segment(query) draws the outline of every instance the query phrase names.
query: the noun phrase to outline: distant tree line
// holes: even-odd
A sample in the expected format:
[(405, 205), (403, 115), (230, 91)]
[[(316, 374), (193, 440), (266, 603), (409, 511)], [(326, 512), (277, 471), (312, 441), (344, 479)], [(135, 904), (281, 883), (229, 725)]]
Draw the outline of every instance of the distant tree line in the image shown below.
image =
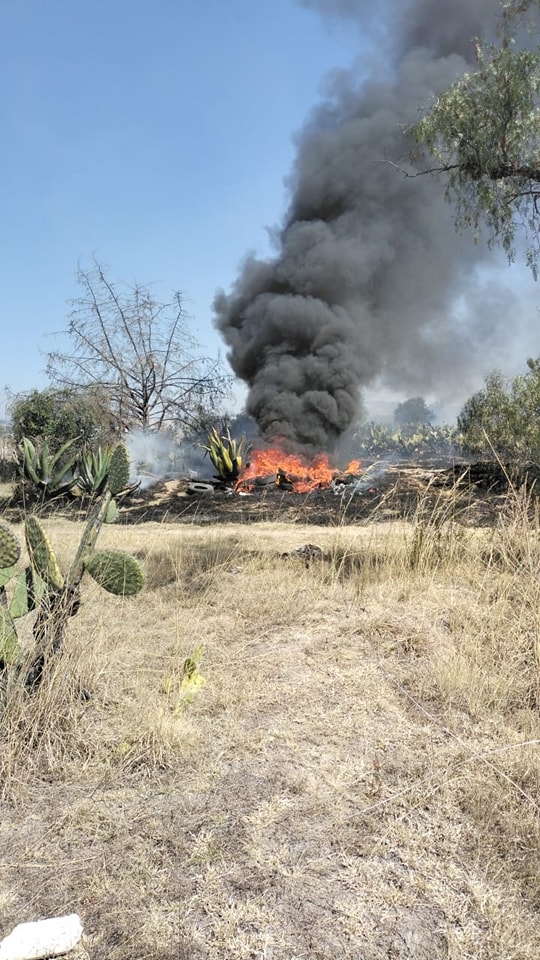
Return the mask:
[[(128, 430), (175, 431), (200, 443), (212, 426), (227, 420), (223, 410), (230, 384), (219, 363), (204, 356), (190, 331), (179, 293), (166, 303), (156, 301), (148, 287), (120, 288), (111, 282), (103, 266), (95, 261), (91, 270), (78, 272), (83, 295), (74, 302), (68, 325), (66, 350), (53, 352), (48, 357), (49, 387), (14, 396), (9, 409), (13, 440), (19, 444), (26, 438), (41, 444), (45, 439), (51, 456), (71, 439), (80, 449), (98, 448), (120, 440)], [(367, 449), (390, 450), (393, 444), (403, 452), (459, 449), (468, 456), (540, 460), (540, 359), (529, 359), (527, 373), (511, 378), (494, 371), (486, 379), (483, 387), (467, 400), (454, 427), (434, 427), (435, 414), (421, 395), (399, 402), (394, 411), (395, 431), (367, 424), (356, 434)]]

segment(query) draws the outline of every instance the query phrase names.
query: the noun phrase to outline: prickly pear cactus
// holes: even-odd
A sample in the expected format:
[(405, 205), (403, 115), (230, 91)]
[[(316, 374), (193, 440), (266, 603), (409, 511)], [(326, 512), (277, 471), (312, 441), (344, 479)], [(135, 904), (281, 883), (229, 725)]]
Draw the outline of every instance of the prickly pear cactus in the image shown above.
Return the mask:
[(10, 529), (2, 523), (0, 523), (0, 569), (12, 568), (19, 561), (21, 550), (20, 545), (17, 539)]
[(9, 612), (13, 619), (22, 617), (36, 608), (46, 592), (47, 586), (45, 582), (31, 565), (19, 572), (13, 582)]
[(140, 591), (144, 582), (143, 571), (135, 558), (120, 551), (107, 550), (91, 553), (84, 561), (85, 568), (95, 581), (106, 590), (114, 595), (127, 596), (134, 595)]
[(17, 565), (13, 564), (12, 566), (0, 568), (0, 592), (15, 574), (17, 569)]
[(25, 522), (25, 533), (27, 546), (32, 566), (49, 586), (56, 590), (61, 590), (64, 585), (64, 579), (47, 535), (38, 519), (31, 515)]
[(19, 643), (17, 634), (13, 619), (9, 612), (4, 607), (0, 606), (0, 667), (15, 662), (18, 658), (20, 651)]
[(130, 465), (129, 455), (126, 445), (121, 443), (116, 446), (111, 457), (108, 478), (108, 487), (113, 497), (117, 495), (129, 485)]
[(107, 510), (104, 521), (105, 523), (110, 524), (115, 523), (118, 519), (119, 513), (117, 505), (115, 500), (111, 500), (107, 506)]
[[(111, 460), (109, 484), (90, 513), (75, 556), (65, 576), (61, 571), (48, 536), (37, 517), (29, 515), (25, 524), (25, 536), (30, 562), (23, 570), (17, 566), (22, 552), (17, 539), (6, 525), (0, 523), (0, 677), (11, 664), (22, 677), (27, 690), (34, 691), (41, 683), (48, 660), (61, 654), (67, 622), (79, 611), (81, 580), (86, 570), (106, 591), (119, 596), (130, 596), (140, 592), (144, 582), (143, 571), (135, 558), (117, 550), (95, 552), (95, 543), (104, 522), (114, 522), (118, 512), (113, 496), (129, 492), (129, 458), (126, 447), (122, 444), (115, 448)], [(32, 629), (34, 645), (29, 657), (23, 657), (14, 622), (15, 618), (23, 617), (32, 611), (38, 611)]]

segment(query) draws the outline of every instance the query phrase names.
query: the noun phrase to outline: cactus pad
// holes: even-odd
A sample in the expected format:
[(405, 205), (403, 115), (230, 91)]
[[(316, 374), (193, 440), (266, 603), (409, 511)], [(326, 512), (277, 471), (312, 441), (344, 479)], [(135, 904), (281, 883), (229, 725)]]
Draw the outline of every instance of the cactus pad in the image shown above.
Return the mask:
[(15, 565), (19, 559), (21, 550), (18, 540), (8, 527), (0, 522), (0, 569), (9, 568)]
[(108, 524), (114, 523), (118, 520), (119, 512), (115, 500), (111, 500), (108, 505), (107, 510), (105, 517), (104, 522)]
[(62, 589), (64, 580), (48, 537), (39, 520), (35, 516), (31, 516), (26, 519), (25, 528), (26, 541), (31, 563), (34, 568), (43, 580), (50, 586), (58, 590)]
[(18, 639), (13, 619), (5, 608), (0, 607), (0, 667), (15, 662), (19, 653), (19, 646)]
[(0, 587), (4, 587), (11, 579), (15, 574), (17, 570), (17, 566), (15, 563), (13, 566), (5, 568), (0, 568)]
[(36, 571), (31, 565), (20, 572), (15, 580), (9, 605), (9, 613), (13, 619), (25, 616), (28, 613), (35, 609), (41, 600), (46, 590), (46, 584)]
[(113, 496), (117, 495), (129, 484), (130, 468), (130, 463), (128, 451), (126, 445), (122, 443), (116, 446), (111, 457), (108, 475), (108, 488)]
[(107, 591), (116, 595), (127, 596), (138, 593), (142, 588), (144, 581), (142, 569), (135, 558), (120, 551), (108, 550), (91, 553), (85, 560), (85, 568), (95, 581)]

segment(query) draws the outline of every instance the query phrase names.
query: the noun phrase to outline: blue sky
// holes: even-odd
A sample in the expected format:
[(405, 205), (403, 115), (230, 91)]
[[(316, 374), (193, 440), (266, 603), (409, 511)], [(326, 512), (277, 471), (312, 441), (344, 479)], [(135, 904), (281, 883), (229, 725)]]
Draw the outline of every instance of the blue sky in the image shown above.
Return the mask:
[(359, 51), (359, 35), (344, 26), (330, 29), (316, 14), (288, 0), (0, 0), (0, 61), (2, 148), (0, 159), (2, 242), (0, 269), (2, 300), (2, 366), (0, 385), (18, 391), (44, 386), (45, 353), (58, 344), (50, 335), (64, 328), (69, 299), (77, 295), (75, 274), (79, 260), (87, 265), (93, 254), (109, 267), (114, 280), (153, 284), (156, 297), (166, 299), (175, 288), (184, 291), (196, 334), (212, 353), (225, 352), (211, 322), (211, 303), (216, 287), (229, 287), (247, 250), (269, 251), (266, 227), (278, 222), (287, 199), (283, 182), (294, 157), (293, 135), (320, 97), (321, 84), (329, 70), (348, 66)]
[[(70, 298), (78, 296), (75, 274), (79, 263), (88, 266), (93, 255), (109, 267), (112, 280), (152, 284), (156, 298), (166, 300), (175, 289), (183, 291), (194, 331), (209, 354), (226, 353), (212, 322), (211, 304), (217, 287), (230, 288), (243, 258), (251, 250), (263, 256), (271, 251), (267, 229), (280, 221), (288, 202), (284, 182), (295, 156), (294, 136), (321, 98), (329, 73), (353, 65), (360, 71), (373, 65), (374, 51), (350, 20), (332, 26), (294, 0), (0, 0), (0, 106), (3, 146), (0, 157), (2, 340), (0, 384), (0, 416), (4, 385), (14, 392), (45, 386), (46, 353), (62, 343), (52, 335), (65, 327)], [(501, 354), (501, 363), (514, 363), (512, 348), (521, 368), (529, 352), (536, 353), (536, 287), (523, 269), (508, 272), (508, 282), (520, 288), (530, 343), (516, 337)]]

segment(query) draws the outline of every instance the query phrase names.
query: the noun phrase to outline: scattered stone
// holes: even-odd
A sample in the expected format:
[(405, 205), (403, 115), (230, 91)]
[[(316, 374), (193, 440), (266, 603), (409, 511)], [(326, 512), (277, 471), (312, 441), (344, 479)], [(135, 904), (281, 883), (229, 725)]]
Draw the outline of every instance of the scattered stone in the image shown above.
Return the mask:
[(83, 933), (83, 928), (80, 918), (77, 914), (62, 916), (38, 921), (22, 923), (16, 926), (12, 932), (0, 942), (0, 960), (39, 960), (39, 958), (60, 956), (67, 953), (77, 945)]
[(324, 553), (321, 547), (313, 544), (306, 544), (298, 548), (297, 548), (290, 552), (283, 553), (279, 556), (283, 559), (294, 557), (304, 560), (306, 566), (309, 566), (312, 561), (324, 559)]

